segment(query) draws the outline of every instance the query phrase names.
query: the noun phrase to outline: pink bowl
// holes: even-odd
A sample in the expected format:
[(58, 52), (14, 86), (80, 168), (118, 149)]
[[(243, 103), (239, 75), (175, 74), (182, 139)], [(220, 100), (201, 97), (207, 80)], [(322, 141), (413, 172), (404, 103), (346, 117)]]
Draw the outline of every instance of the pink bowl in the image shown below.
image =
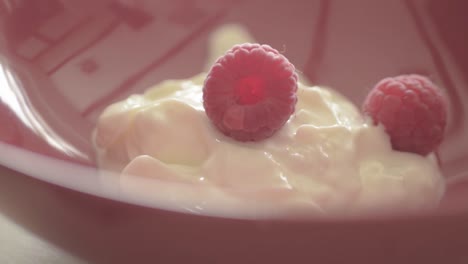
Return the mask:
[[(376, 1), (372, 0), (352, 1), (311, 0), (305, 1), (180, 0), (175, 1), (125, 0), (74, 1), (58, 0), (14, 1), (0, 1), (0, 119), (0, 165), (48, 183), (24, 179), (19, 187), (32, 184), (40, 190), (57, 194), (68, 202), (62, 204), (51, 198), (42, 202), (34, 200), (34, 190), (23, 197), (18, 193), (14, 198), (38, 203), (40, 209), (50, 213), (61, 213), (46, 222), (47, 214), (26, 213), (32, 220), (23, 224), (48, 239), (90, 262), (126, 263), (130, 261), (145, 260), (238, 263), (262, 262), (277, 263), (317, 260), (321, 263), (338, 263), (341, 258), (365, 263), (448, 263), (446, 260), (467, 261), (464, 245), (468, 245), (468, 227), (465, 223), (468, 217), (468, 138), (465, 134), (468, 73), (468, 18), (465, 14), (468, 3), (462, 0), (443, 1), (429, 0)], [(245, 26), (258, 41), (286, 51), (287, 57), (315, 84), (333, 87), (359, 105), (370, 88), (381, 78), (407, 73), (425, 74), (446, 91), (450, 101), (450, 116), (446, 137), (438, 152), (440, 165), (448, 183), (448, 191), (438, 212), (410, 217), (401, 215), (388, 219), (364, 219), (348, 221), (245, 219), (210, 212), (205, 215), (194, 214), (174, 207), (132, 199), (102, 185), (98, 178), (90, 137), (98, 115), (109, 104), (166, 79), (187, 78), (201, 71), (205, 63), (209, 33), (225, 23), (238, 23)], [(84, 207), (87, 215), (79, 210), (70, 211), (69, 206)], [(63, 223), (63, 217), (67, 218), (72, 228)], [(25, 202), (26, 211), (31, 210)], [(90, 194), (84, 195), (69, 190)]]

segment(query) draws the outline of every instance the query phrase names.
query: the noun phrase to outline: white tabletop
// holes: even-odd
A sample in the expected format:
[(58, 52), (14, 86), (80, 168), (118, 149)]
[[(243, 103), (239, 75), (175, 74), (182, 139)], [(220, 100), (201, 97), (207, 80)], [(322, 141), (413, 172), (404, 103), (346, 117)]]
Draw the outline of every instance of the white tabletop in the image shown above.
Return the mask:
[(14, 223), (13, 221), (3, 214), (0, 217), (0, 263), (15, 263), (30, 264), (43, 263), (56, 264), (54, 263), (73, 264), (84, 263), (56, 246), (42, 239), (35, 234)]
[[(0, 166), (0, 180), (1, 184), (0, 189), (0, 263), (39, 264), (43, 263), (54, 264), (56, 263), (71, 264), (85, 263), (58, 246), (48, 241), (27, 227), (19, 224), (29, 222), (22, 218), (27, 216), (23, 210), (27, 209), (20, 204), (22, 204), (21, 195), (26, 195), (30, 192), (40, 193), (40, 189), (35, 191), (32, 188), (41, 184)], [(25, 184), (29, 182), (33, 184)]]

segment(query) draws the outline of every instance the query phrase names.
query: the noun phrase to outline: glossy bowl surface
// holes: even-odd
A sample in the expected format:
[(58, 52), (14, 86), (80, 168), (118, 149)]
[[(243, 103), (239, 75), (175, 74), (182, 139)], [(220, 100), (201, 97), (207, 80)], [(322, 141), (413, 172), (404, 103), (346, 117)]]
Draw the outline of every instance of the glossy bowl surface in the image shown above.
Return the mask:
[(39, 179), (93, 195), (157, 208), (172, 209), (167, 206), (131, 199), (102, 185), (97, 174), (91, 142), (91, 134), (99, 114), (108, 105), (166, 79), (187, 78), (202, 71), (208, 52), (208, 36), (222, 24), (235, 23), (245, 26), (258, 41), (285, 51), (286, 55), (313, 84), (328, 86), (338, 90), (359, 105), (370, 88), (381, 78), (407, 73), (425, 74), (444, 89), (450, 101), (450, 118), (445, 140), (438, 151), (440, 165), (448, 183), (448, 193), (441, 206), (444, 212), (462, 212), (468, 209), (468, 191), (463, 191), (468, 183), (468, 150), (467, 122), (468, 42), (468, 18), (464, 12), (468, 5), (462, 0), (447, 1), (427, 0), (378, 1), (364, 0), (359, 2), (318, 0), (308, 1), (249, 1), (233, 0), (167, 1), (121, 0), (80, 1), (38, 0), (34, 1), (0, 1), (0, 120), (3, 125), (0, 131), (0, 164)]

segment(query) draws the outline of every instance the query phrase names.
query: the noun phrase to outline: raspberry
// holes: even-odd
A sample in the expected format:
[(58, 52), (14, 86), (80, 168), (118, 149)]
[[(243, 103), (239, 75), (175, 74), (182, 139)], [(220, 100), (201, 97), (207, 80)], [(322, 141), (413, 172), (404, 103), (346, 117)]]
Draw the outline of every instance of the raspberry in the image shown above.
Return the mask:
[(363, 113), (370, 116), (376, 124), (382, 124), (390, 137), (392, 146), (394, 150), (416, 153), (424, 156), (435, 150), (435, 148), (442, 142), (447, 116), (447, 106), (445, 98), (438, 87), (425, 77), (417, 75), (403, 75), (392, 78), (385, 78), (378, 83), (368, 95), (363, 104)]
[(276, 50), (267, 45), (263, 45), (246, 43), (246, 44), (237, 45), (228, 51), (214, 63), (205, 80), (203, 90), (203, 103), (207, 115), (214, 125), (224, 134), (240, 141), (258, 141), (270, 137), (285, 124), (294, 111), (297, 100), (296, 94), (298, 77), (295, 71), (295, 67), (281, 54)]

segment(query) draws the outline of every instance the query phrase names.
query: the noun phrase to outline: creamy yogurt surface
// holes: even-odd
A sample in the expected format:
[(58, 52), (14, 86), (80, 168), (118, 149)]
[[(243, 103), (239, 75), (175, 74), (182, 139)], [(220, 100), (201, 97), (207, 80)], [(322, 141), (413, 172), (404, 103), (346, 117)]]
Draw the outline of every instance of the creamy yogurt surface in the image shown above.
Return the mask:
[(393, 151), (389, 140), (382, 127), (375, 126), (363, 118), (355, 106), (335, 91), (323, 87), (309, 86), (299, 83), (296, 111), (285, 125), (270, 138), (257, 142), (238, 142), (220, 133), (210, 122), (204, 111), (202, 99), (202, 89), (205, 72), (186, 80), (167, 80), (149, 89), (143, 94), (135, 94), (125, 100), (109, 106), (99, 118), (93, 140), (96, 149), (99, 168), (120, 173), (117, 183), (122, 191), (145, 197), (185, 202), (184, 207), (192, 211), (201, 212), (215, 208), (238, 213), (246, 212), (253, 214), (263, 212), (284, 215), (295, 213), (315, 215), (355, 215), (363, 213), (424, 210), (436, 207), (444, 191), (444, 181), (432, 156), (424, 157), (415, 154)]

